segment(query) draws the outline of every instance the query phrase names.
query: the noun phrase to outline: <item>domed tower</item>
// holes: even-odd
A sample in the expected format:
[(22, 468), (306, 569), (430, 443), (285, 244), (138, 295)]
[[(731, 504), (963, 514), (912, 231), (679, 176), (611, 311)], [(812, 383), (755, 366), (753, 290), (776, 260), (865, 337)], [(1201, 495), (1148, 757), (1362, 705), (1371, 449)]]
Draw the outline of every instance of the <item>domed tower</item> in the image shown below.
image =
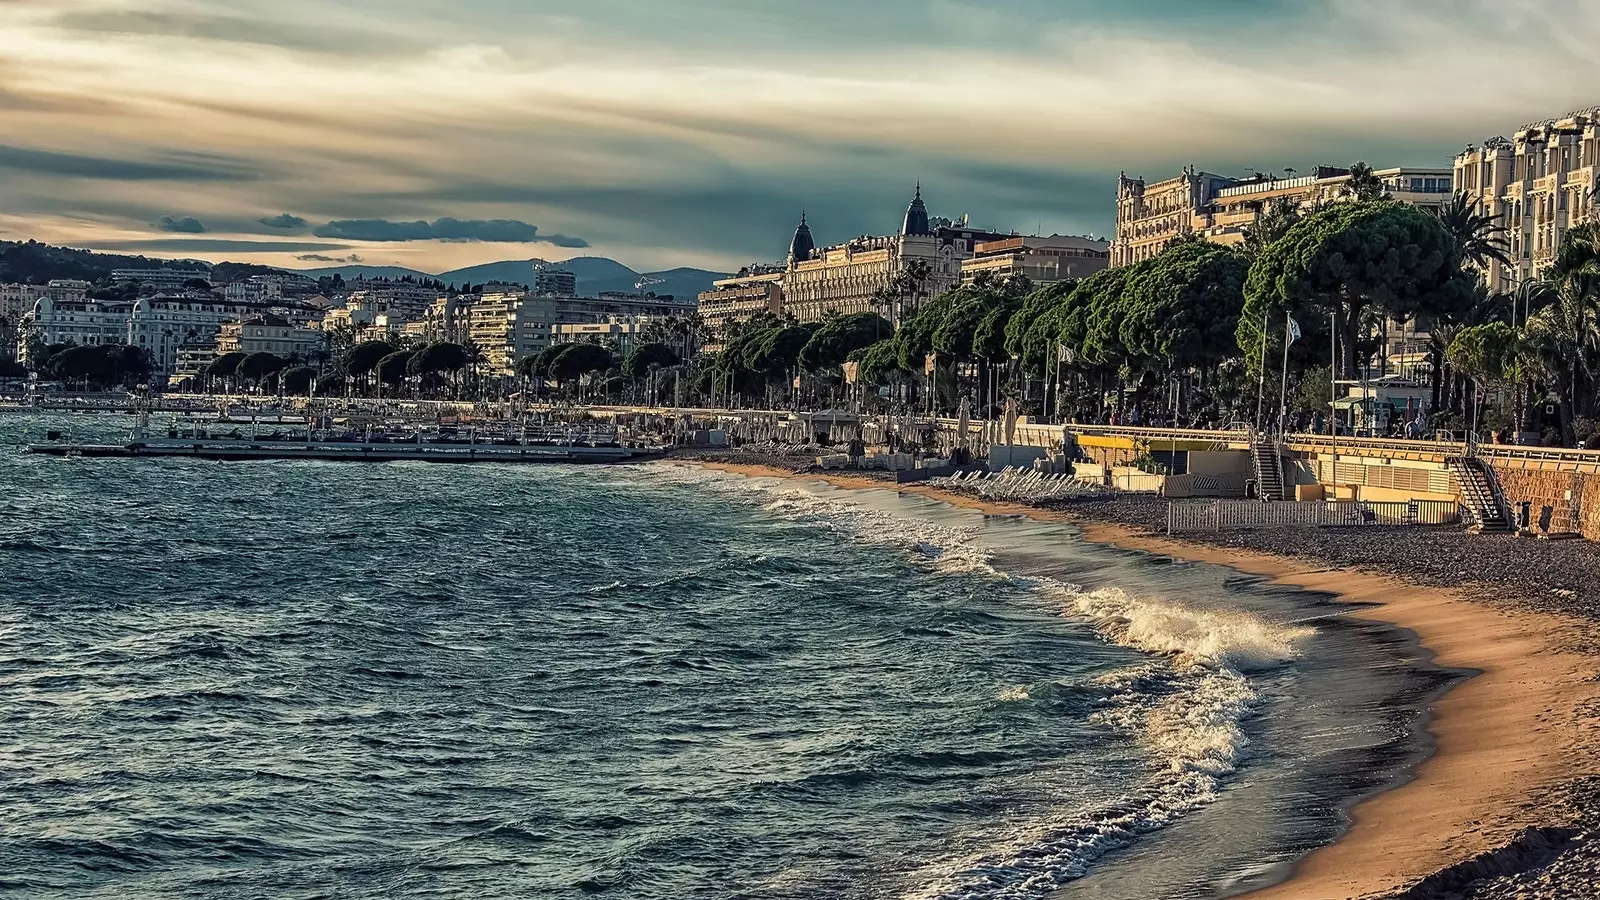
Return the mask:
[(916, 194), (907, 211), (904, 219), (902, 231), (902, 236), (924, 236), (930, 234), (928, 213), (920, 193), (920, 181), (917, 181)]
[(792, 239), (788, 257), (790, 264), (811, 260), (815, 253), (815, 246), (813, 238), (807, 223), (806, 214), (803, 209), (801, 219)]

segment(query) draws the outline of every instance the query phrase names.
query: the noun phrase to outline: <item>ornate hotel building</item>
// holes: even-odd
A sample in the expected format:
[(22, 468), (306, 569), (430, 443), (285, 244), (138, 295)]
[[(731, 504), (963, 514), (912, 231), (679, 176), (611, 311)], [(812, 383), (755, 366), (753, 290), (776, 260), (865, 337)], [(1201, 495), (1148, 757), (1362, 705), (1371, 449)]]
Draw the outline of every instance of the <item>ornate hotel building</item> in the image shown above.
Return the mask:
[[(793, 241), (783, 282), (784, 307), (800, 323), (819, 321), (829, 313), (878, 312), (897, 324), (923, 300), (941, 294), (960, 282), (962, 261), (973, 256), (978, 244), (1010, 236), (970, 227), (964, 218), (956, 221), (930, 218), (918, 185), (897, 235), (859, 237), (846, 243), (815, 249), (804, 216)], [(878, 299), (879, 292), (889, 289), (913, 261), (925, 263), (929, 277), (913, 295), (889, 308)]]
[(1552, 264), (1567, 230), (1594, 216), (1596, 175), (1600, 168), (1600, 106), (1520, 127), (1510, 138), (1494, 137), (1456, 157), (1454, 173), (1458, 186), (1474, 200), (1480, 213), (1499, 217), (1506, 229), (1512, 266), (1492, 262), (1485, 276), (1491, 291), (1509, 291), (1537, 277)]
[[(744, 321), (764, 309), (786, 315), (801, 323), (820, 321), (830, 313), (877, 312), (897, 323), (920, 303), (957, 285), (962, 277), (962, 262), (972, 257), (980, 244), (1013, 237), (970, 227), (964, 218), (956, 221), (930, 217), (918, 186), (897, 234), (882, 236), (865, 235), (844, 243), (817, 249), (804, 213), (793, 237), (788, 255), (782, 267), (757, 266), (737, 278), (719, 281), (713, 290), (699, 295), (701, 317), (725, 330), (728, 323)], [(878, 297), (893, 286), (915, 261), (926, 265), (927, 279), (911, 294), (889, 304)]]
[[(1159, 254), (1172, 240), (1193, 234), (1223, 245), (1243, 244), (1247, 232), (1274, 203), (1287, 201), (1302, 206), (1340, 201), (1350, 177), (1349, 169), (1318, 167), (1310, 174), (1287, 177), (1257, 176), (1247, 179), (1235, 179), (1187, 168), (1178, 177), (1150, 184), (1124, 174), (1119, 178), (1116, 239), (1111, 247), (1111, 266), (1129, 265)], [(1374, 172), (1394, 199), (1423, 206), (1438, 207), (1450, 201), (1453, 190), (1453, 172), (1448, 169), (1418, 168), (1391, 168)]]

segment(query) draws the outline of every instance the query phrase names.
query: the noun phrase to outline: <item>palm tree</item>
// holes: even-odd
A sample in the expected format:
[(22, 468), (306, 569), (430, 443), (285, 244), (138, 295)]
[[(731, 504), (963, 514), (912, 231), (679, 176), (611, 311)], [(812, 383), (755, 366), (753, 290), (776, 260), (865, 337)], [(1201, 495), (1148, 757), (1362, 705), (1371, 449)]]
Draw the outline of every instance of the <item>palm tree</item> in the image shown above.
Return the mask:
[(469, 380), (473, 386), (474, 400), (481, 389), (478, 380), (478, 372), (479, 366), (487, 362), (488, 358), (486, 353), (478, 343), (469, 338), (461, 343), (466, 352), (466, 367)]
[(1507, 230), (1502, 221), (1503, 215), (1486, 215), (1478, 211), (1477, 206), (1465, 192), (1457, 192), (1449, 202), (1433, 210), (1434, 214), (1454, 241), (1458, 258), (1464, 263), (1481, 270), (1487, 269), (1490, 263), (1497, 262), (1503, 265), (1510, 265), (1509, 243), (1506, 238)]
[(1376, 201), (1384, 198), (1387, 193), (1383, 184), (1369, 165), (1363, 161), (1358, 161), (1351, 166), (1349, 178), (1341, 190), (1341, 196), (1363, 202)]
[[(926, 260), (912, 259), (904, 263), (900, 272), (890, 285), (890, 289), (901, 302), (899, 312), (902, 317), (909, 314), (917, 308), (919, 299), (926, 290), (927, 283), (932, 277), (932, 267)], [(892, 316), (890, 321), (896, 321)]]
[(1545, 307), (1529, 317), (1526, 327), (1529, 347), (1554, 385), (1561, 405), (1563, 443), (1572, 444), (1575, 439), (1573, 424), (1576, 415), (1589, 413), (1596, 370), (1600, 368), (1600, 225), (1586, 224), (1571, 228), (1565, 236), (1554, 263), (1541, 280), (1530, 287), (1529, 305), (1539, 304)]
[(1514, 304), (1507, 294), (1488, 292), (1481, 283), (1474, 285), (1470, 301), (1447, 321), (1436, 321), (1428, 328), (1432, 405), (1435, 411), (1455, 408), (1456, 402), (1460, 397), (1460, 375), (1449, 369), (1446, 350), (1459, 332), (1466, 328), (1498, 322), (1510, 323), (1509, 316)]
[(1292, 198), (1284, 197), (1272, 200), (1255, 223), (1244, 231), (1244, 252), (1253, 258), (1258, 255), (1269, 245), (1282, 237), (1301, 217), (1300, 205)]

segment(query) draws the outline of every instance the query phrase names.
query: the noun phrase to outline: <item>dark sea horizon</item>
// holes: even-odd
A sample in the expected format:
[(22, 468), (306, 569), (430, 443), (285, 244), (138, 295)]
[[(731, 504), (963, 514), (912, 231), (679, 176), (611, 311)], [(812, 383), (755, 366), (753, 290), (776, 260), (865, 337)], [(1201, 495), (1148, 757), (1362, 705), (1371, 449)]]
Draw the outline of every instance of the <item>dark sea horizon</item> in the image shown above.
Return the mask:
[(0, 896), (64, 898), (802, 898), (1191, 900), (1228, 896), (1281, 879), (1294, 859), (1340, 835), (1351, 802), (1402, 777), (1429, 749), (1417, 708), (1445, 682), (1406, 633), (1345, 616), (1335, 603), (1230, 571), (1086, 543), (1072, 527), (979, 513), (916, 497), (664, 465), (596, 467), (64, 459), (23, 455), (15, 447), (55, 426), (115, 438), (129, 419), (0, 413), (0, 829)]

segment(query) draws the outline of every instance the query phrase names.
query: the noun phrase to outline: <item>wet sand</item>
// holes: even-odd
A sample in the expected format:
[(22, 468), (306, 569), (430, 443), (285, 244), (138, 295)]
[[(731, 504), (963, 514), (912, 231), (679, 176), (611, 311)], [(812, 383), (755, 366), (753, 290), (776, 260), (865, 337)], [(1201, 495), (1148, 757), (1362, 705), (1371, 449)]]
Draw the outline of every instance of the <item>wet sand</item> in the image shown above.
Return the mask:
[[(1253, 900), (1342, 900), (1382, 896), (1404, 889), (1431, 874), (1509, 844), (1523, 829), (1553, 824), (1543, 801), (1561, 784), (1600, 772), (1600, 658), (1580, 652), (1593, 625), (1580, 619), (1532, 612), (1511, 612), (1464, 598), (1444, 588), (1414, 586), (1392, 576), (1328, 569), (1304, 560), (1173, 540), (1061, 512), (983, 500), (922, 485), (900, 485), (898, 490), (997, 515), (1018, 515), (1079, 526), (1087, 540), (1198, 562), (1221, 565), (1305, 590), (1325, 592), (1354, 607), (1349, 614), (1411, 631), (1440, 666), (1476, 672), (1430, 706), (1427, 725), (1436, 750), (1408, 779), (1357, 803), (1343, 838), (1302, 858), (1284, 883), (1245, 895)], [(892, 489), (894, 484), (846, 475), (793, 473), (765, 466), (696, 462), (709, 468), (753, 476), (799, 478), (851, 489)]]

